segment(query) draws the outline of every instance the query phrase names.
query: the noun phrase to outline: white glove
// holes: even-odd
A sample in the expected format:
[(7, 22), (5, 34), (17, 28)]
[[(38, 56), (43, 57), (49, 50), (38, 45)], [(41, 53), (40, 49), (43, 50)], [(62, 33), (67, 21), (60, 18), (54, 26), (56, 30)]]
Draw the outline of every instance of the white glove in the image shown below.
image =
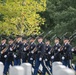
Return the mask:
[(44, 60), (47, 61), (47, 59)]
[(33, 60), (33, 58), (30, 58), (30, 60)]
[(16, 55), (14, 55), (14, 58), (16, 58)]
[(57, 50), (60, 52), (60, 49)]
[(54, 56), (52, 56), (51, 59), (54, 59)]
[(26, 51), (26, 48), (24, 48), (24, 51)]
[(51, 54), (49, 51), (48, 54)]
[(39, 58), (39, 61), (42, 61), (42, 58)]
[(12, 51), (12, 48), (10, 48), (10, 51)]
[(63, 56), (62, 59), (63, 60), (66, 58)]
[(74, 51), (73, 47), (72, 49), (72, 53)]
[(32, 54), (35, 52), (31, 51)]
[(4, 55), (4, 58), (7, 58), (7, 55)]

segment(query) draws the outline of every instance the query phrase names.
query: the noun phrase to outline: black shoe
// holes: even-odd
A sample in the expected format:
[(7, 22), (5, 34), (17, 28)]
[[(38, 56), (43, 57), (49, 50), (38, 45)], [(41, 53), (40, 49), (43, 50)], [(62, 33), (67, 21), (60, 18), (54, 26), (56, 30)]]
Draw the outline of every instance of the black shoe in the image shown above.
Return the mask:
[(39, 75), (42, 75), (42, 71), (40, 70), (38, 70)]

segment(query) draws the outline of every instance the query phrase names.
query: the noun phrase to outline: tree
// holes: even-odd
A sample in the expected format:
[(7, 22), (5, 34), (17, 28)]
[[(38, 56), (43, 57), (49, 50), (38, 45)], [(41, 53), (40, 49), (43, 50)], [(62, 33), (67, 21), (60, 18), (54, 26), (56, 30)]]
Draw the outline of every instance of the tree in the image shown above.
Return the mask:
[(63, 36), (61, 35), (65, 33), (65, 32), (69, 32), (70, 35), (75, 31), (76, 27), (76, 4), (75, 6), (76, 0), (47, 0), (47, 12), (48, 12), (51, 19), (53, 19), (54, 23), (52, 24), (54, 24), (53, 29), (54, 35), (55, 33), (59, 36)]
[(28, 36), (32, 34), (33, 36), (33, 34), (37, 34), (38, 35), (39, 34), (41, 29), (40, 26), (44, 24), (45, 20), (45, 19), (40, 17), (40, 16), (37, 12), (45, 11), (46, 7), (46, 0), (39, 0), (41, 1), (37, 0), (8, 0), (10, 1), (6, 0), (0, 0), (0, 17), (1, 15), (0, 20), (0, 34), (4, 34), (9, 35), (12, 33), (16, 35), (21, 34), (19, 35), (24, 35)]

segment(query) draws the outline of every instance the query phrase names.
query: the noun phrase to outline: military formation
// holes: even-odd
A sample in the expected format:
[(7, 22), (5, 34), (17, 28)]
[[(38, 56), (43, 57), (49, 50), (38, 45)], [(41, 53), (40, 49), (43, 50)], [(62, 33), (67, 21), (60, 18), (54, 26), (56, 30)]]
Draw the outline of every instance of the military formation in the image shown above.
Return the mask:
[[(37, 75), (39, 73), (41, 75), (46, 75), (47, 72), (49, 74), (47, 75), (51, 75), (52, 73), (52, 63), (55, 62), (59, 61), (63, 63), (63, 65), (67, 66), (69, 68), (73, 68), (75, 71), (76, 69), (76, 68), (74, 68), (72, 67), (71, 62), (72, 58), (73, 60), (73, 55), (71, 54), (75, 53), (76, 55), (76, 48), (74, 48), (71, 46), (69, 38), (65, 38), (63, 39), (63, 43), (61, 46), (60, 42), (60, 38), (58, 37), (56, 37), (54, 41), (54, 45), (52, 47), (50, 40), (46, 40), (44, 43), (44, 40), (42, 36), (38, 36), (36, 39), (34, 36), (31, 36), (29, 40), (24, 37), (23, 37), (19, 35), (15, 38), (17, 39), (13, 39), (11, 36), (8, 41), (8, 43), (5, 37), (1, 39), (0, 50), (0, 61), (3, 62), (4, 66), (4, 68), (3, 75), (7, 75), (9, 72), (9, 67), (10, 65), (13, 66), (21, 65), (21, 63), (29, 63), (31, 64), (33, 69), (34, 69), (34, 72), (32, 72), (32, 75)], [(40, 65), (42, 65), (42, 70), (39, 69)], [(37, 43), (36, 41), (37, 39)]]

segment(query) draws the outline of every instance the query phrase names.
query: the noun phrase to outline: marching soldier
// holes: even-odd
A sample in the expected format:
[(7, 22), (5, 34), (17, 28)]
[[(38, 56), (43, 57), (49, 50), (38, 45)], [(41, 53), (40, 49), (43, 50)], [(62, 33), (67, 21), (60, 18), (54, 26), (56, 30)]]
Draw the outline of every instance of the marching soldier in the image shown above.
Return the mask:
[(53, 46), (54, 52), (54, 57), (51, 58), (54, 58), (54, 61), (61, 61), (61, 56), (60, 49), (61, 45), (60, 44), (60, 40), (58, 36), (57, 39), (56, 37), (54, 42), (55, 42), (54, 48)]
[(20, 36), (18, 35), (16, 40), (14, 53), (14, 65), (20, 65), (21, 63), (21, 58), (22, 46), (22, 36)]
[(32, 36), (30, 39), (29, 51), (29, 55), (28, 62), (31, 63), (33, 68), (34, 68), (35, 55), (36, 46), (35, 41), (35, 37)]
[(5, 64), (5, 62), (6, 56), (4, 52), (6, 48), (7, 44), (6, 46), (6, 40), (5, 36), (4, 36), (1, 41), (0, 48), (0, 61), (3, 62), (4, 66)]
[(28, 55), (29, 51), (28, 50), (28, 46), (29, 46), (25, 37), (23, 37), (22, 48), (22, 56), (21, 54), (22, 58), (22, 63), (29, 61), (28, 60)]
[(12, 65), (13, 65), (14, 57), (13, 56), (14, 46), (13, 42), (13, 38), (10, 38), (9, 42), (7, 43), (9, 43), (8, 48), (7, 47), (5, 54), (6, 52), (6, 57), (4, 69), (4, 75), (7, 75), (8, 69), (9, 71), (9, 66)]
[(43, 42), (43, 38), (41, 36), (38, 38), (37, 51), (35, 63), (34, 74), (32, 75), (37, 75), (40, 64), (42, 64), (43, 67), (43, 58), (44, 54), (45, 46)]
[[(50, 59), (51, 57), (50, 55), (51, 55), (51, 46), (50, 46), (50, 41), (48, 40), (45, 42), (45, 54), (44, 54), (44, 62), (45, 62), (44, 67), (43, 67), (43, 75), (46, 75), (46, 72), (50, 75), (48, 71), (48, 69), (52, 73), (52, 66), (51, 66), (51, 60)], [(46, 68), (49, 67), (49, 68)], [(50, 68), (50, 69), (49, 69)]]
[(69, 38), (65, 38), (63, 42), (64, 42), (63, 48), (62, 53), (63, 51), (62, 61), (63, 65), (68, 66), (70, 69), (70, 60), (72, 60), (72, 49), (71, 51), (72, 48), (69, 41)]

